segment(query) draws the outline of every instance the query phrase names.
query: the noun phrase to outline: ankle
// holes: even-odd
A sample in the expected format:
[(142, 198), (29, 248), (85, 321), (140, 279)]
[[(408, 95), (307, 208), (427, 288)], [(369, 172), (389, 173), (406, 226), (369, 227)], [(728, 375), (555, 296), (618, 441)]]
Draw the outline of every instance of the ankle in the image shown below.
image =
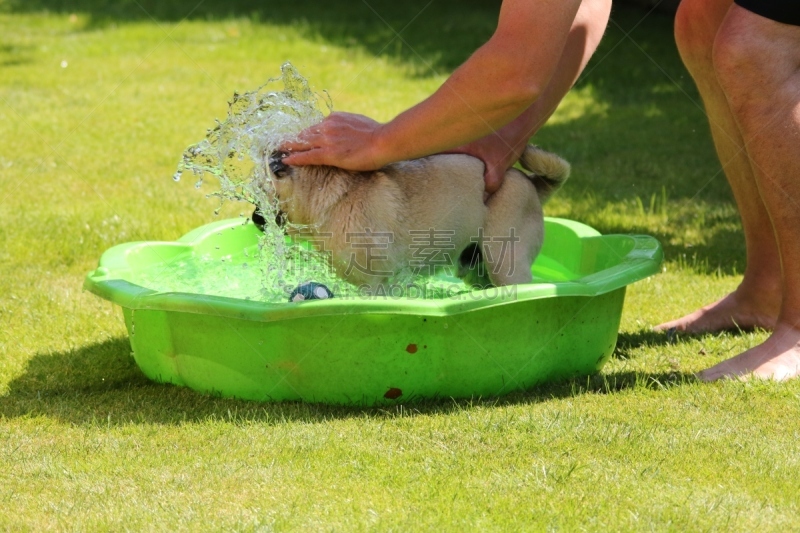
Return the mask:
[(780, 307), (782, 299), (782, 290), (780, 280), (764, 279), (760, 279), (753, 281), (746, 277), (737, 288), (732, 295), (736, 300), (740, 304), (758, 308), (766, 308), (776, 312)]

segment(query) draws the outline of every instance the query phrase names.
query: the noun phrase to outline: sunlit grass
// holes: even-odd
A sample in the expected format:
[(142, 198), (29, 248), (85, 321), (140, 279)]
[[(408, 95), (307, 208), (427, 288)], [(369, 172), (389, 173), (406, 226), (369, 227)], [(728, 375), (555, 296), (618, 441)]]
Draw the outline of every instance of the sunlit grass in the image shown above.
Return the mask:
[[(183, 148), (203, 137), (234, 90), (252, 90), (279, 73), (280, 63), (290, 59), (318, 90), (328, 89), (336, 108), (360, 112), (385, 120), (428, 95), (493, 29), (497, 6), (491, 2), (434, 2), (415, 20), (425, 2), (299, 2), (284, 6), (208, 1), (184, 21), (194, 2), (134, 2), (0, 1), (0, 438), (0, 528), (16, 530), (340, 530), (792, 530), (798, 516), (800, 384), (696, 383), (691, 374), (763, 341), (765, 332), (668, 338), (649, 329), (726, 294), (738, 284), (745, 260), (739, 220), (714, 154), (698, 97), (673, 48), (670, 20), (652, 14), (626, 36), (645, 14), (619, 11), (592, 65), (535, 141), (572, 161), (573, 177), (548, 207), (548, 214), (578, 219), (606, 232), (648, 233), (660, 238), (666, 250), (664, 273), (629, 287), (616, 354), (598, 376), (495, 399), (426, 402), (380, 410), (296, 404), (261, 404), (212, 398), (146, 381), (132, 361), (119, 310), (81, 290), (82, 279), (106, 248), (130, 240), (171, 240), (212, 219), (215, 204), (185, 180), (175, 184), (171, 178)], [(236, 216), (248, 206), (228, 205), (220, 216)]]

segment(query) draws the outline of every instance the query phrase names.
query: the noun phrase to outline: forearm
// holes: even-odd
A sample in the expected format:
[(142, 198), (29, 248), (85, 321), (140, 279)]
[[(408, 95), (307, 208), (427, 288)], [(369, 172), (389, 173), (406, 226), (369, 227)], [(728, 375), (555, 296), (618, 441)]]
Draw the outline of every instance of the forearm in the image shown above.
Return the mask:
[[(385, 124), (380, 124), (365, 116), (346, 113), (333, 113), (320, 123), (304, 130), (298, 136), (283, 143), (281, 149), (287, 153), (285, 160), (289, 165), (330, 165), (353, 170), (372, 170), (392, 162), (420, 157), (452, 149), (491, 134), (502, 153), (507, 145), (499, 136), (511, 135), (513, 147), (541, 124), (568, 87), (562, 87), (564, 79), (571, 85), (575, 69), (559, 72), (567, 43), (581, 36), (572, 30), (581, 0), (503, 0), (497, 31), (490, 40), (462, 65), (432, 96)], [(587, 5), (610, 0), (582, 0)]]
[(513, 120), (501, 128), (493, 132), (510, 151), (517, 154), (521, 153), (531, 137), (546, 119), (543, 116), (541, 103), (544, 97), (540, 97), (534, 103), (524, 110)]
[(516, 119), (496, 132), (508, 142), (520, 140), (522, 145), (541, 128), (555, 111), (567, 92), (571, 89), (598, 46), (605, 31), (611, 8), (611, 0), (584, 0), (581, 4), (570, 31), (559, 63), (553, 76), (541, 96)]
[(386, 162), (418, 157), (446, 150), (498, 131), (505, 126), (509, 131), (530, 128), (535, 119), (535, 102), (546, 90), (557, 66), (580, 1), (541, 1), (532, 6), (506, 0), (501, 15), (501, 20), (495, 35), (471, 57), (430, 97), (383, 126), (376, 132), (375, 145), (376, 160)]
[(375, 140), (378, 159), (394, 161), (414, 158), (442, 151), (494, 132), (516, 118), (534, 102), (538, 96), (533, 90), (527, 90), (515, 79), (494, 77), (497, 67), (489, 70), (498, 83), (487, 79), (485, 84), (473, 86), (471, 80), (484, 78), (486, 60), (473, 58), (455, 73), (429, 98), (399, 115), (380, 129)]

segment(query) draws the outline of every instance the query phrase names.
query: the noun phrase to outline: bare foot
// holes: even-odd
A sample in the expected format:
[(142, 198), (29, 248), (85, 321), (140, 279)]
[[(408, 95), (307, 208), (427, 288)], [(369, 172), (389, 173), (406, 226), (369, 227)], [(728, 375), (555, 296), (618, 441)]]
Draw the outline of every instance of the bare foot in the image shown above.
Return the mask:
[(776, 301), (764, 302), (771, 299), (762, 294), (758, 301), (752, 298), (747, 298), (740, 295), (740, 288), (736, 291), (716, 302), (702, 308), (681, 318), (655, 326), (653, 330), (660, 331), (675, 330), (688, 333), (695, 333), (714, 332), (733, 329), (751, 329), (756, 328), (773, 329), (776, 325), (780, 301), (780, 295)]
[(746, 379), (752, 377), (782, 381), (800, 376), (800, 330), (785, 324), (779, 324), (771, 336), (762, 344), (748, 350), (739, 355), (718, 364), (700, 373), (698, 377), (704, 381), (711, 381), (724, 378), (737, 379)]

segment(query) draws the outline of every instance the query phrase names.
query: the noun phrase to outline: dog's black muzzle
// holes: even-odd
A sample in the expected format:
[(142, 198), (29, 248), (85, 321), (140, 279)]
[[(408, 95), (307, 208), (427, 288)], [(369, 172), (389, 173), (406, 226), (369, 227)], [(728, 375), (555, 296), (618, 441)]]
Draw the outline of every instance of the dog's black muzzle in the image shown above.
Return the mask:
[(284, 163), (282, 159), (288, 155), (286, 152), (275, 151), (268, 157), (268, 164), (270, 171), (275, 178), (279, 179), (285, 177), (288, 173), (289, 166)]

